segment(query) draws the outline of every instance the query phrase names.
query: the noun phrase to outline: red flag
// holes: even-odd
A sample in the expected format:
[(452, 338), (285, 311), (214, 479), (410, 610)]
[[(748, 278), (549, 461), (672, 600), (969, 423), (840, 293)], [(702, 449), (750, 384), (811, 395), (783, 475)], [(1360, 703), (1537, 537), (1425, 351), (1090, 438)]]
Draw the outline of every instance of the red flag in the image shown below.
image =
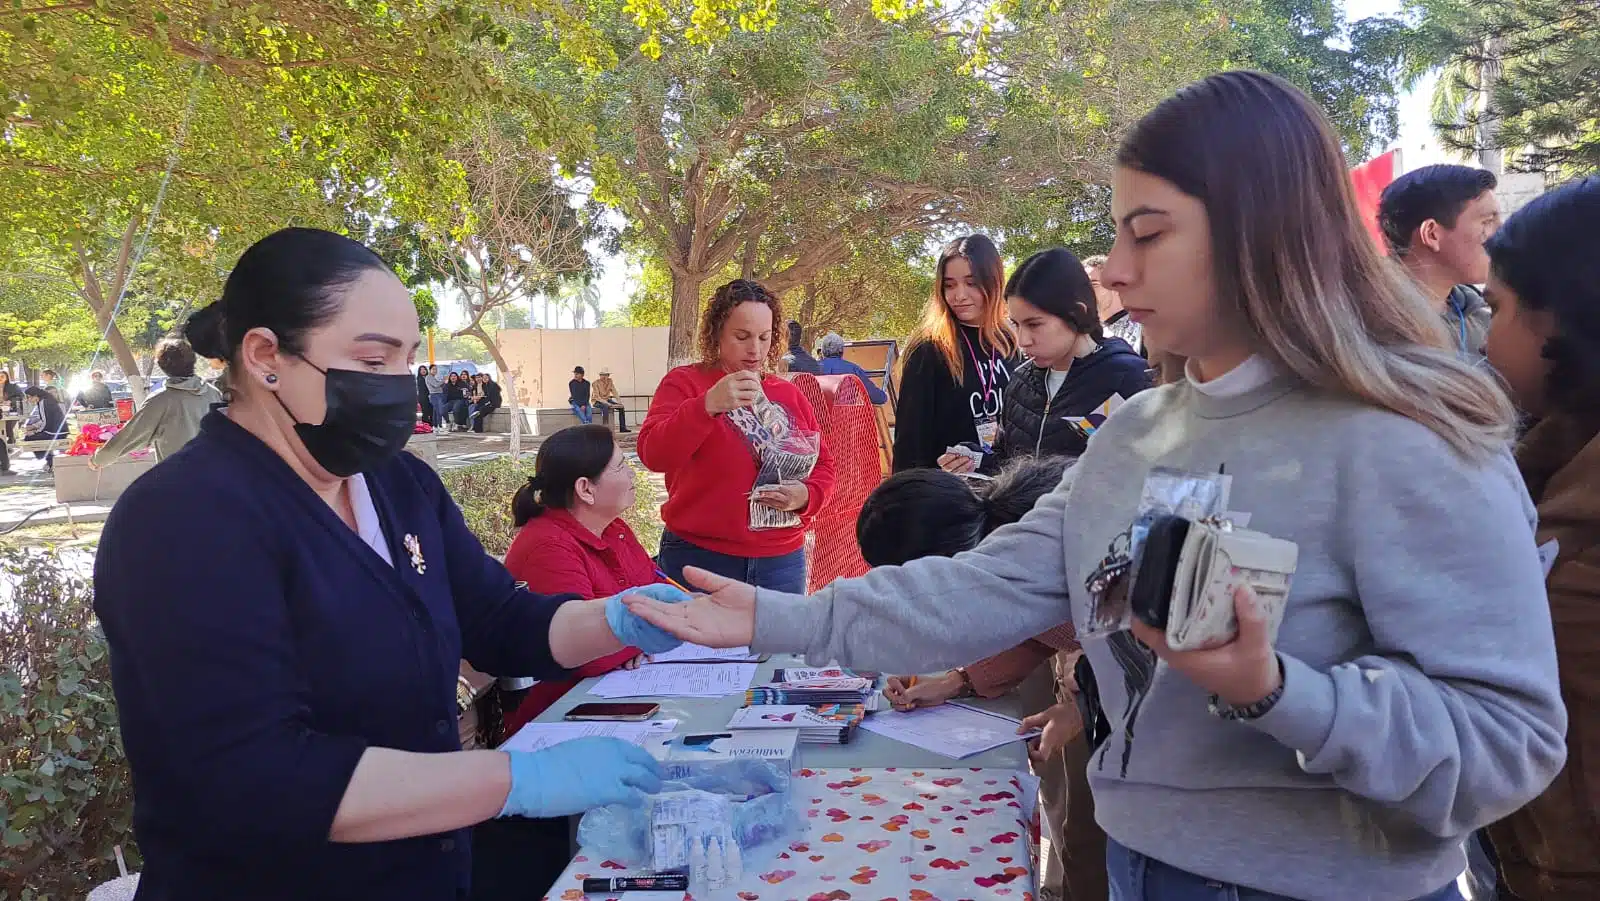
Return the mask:
[(1381, 252), (1386, 254), (1388, 250), (1377, 222), (1377, 216), (1382, 192), (1397, 176), (1400, 162), (1398, 150), (1391, 150), (1349, 171), (1359, 209), (1364, 224)]

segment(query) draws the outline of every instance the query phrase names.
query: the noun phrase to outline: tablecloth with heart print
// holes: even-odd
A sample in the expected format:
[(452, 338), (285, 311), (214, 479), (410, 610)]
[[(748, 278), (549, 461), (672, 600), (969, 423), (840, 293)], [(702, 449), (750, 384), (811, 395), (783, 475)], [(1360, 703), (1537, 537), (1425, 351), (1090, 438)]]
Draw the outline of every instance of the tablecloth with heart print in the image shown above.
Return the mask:
[[(1015, 771), (987, 769), (851, 769), (797, 769), (792, 789), (808, 828), (776, 855), (753, 853), (737, 892), (717, 893), (747, 901), (1032, 901), (1036, 894), (1033, 856), (1039, 834), (1033, 799), (1037, 784)], [(546, 901), (583, 901), (582, 878), (629, 875), (631, 871), (613, 862), (593, 860), (581, 852), (550, 891)], [(628, 901), (636, 894), (607, 896)]]

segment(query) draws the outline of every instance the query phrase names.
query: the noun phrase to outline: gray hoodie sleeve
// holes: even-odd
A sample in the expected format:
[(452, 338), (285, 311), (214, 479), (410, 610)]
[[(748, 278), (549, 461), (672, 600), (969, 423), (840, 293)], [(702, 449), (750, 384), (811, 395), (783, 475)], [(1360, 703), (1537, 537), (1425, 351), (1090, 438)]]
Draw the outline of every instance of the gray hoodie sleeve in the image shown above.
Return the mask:
[(126, 454), (146, 448), (154, 442), (165, 420), (171, 400), (165, 392), (158, 392), (149, 399), (120, 430), (90, 456), (95, 465), (109, 465)]
[(1284, 694), (1271, 711), (1249, 724), (1295, 750), (1305, 772), (1328, 775), (1344, 789), (1394, 810), (1431, 834), (1449, 838), (1496, 821), (1544, 791), (1565, 762), (1566, 711), (1560, 696), (1551, 620), (1534, 539), (1535, 511), (1508, 451), (1483, 465), (1466, 464), (1433, 434), (1417, 425), (1408, 436), (1389, 428), (1385, 441), (1360, 441), (1341, 488), (1347, 499), (1339, 523), (1374, 646), (1367, 655), (1322, 670), (1283, 653)]
[(753, 649), (763, 653), (798, 652), (817, 665), (835, 661), (843, 665), (906, 672), (920, 672), (972, 663), (1071, 620), (1063, 539), (1065, 501), (1073, 469), (1059, 487), (1045, 497), (1019, 522), (997, 529), (975, 549), (950, 558), (925, 557), (902, 566), (877, 567), (862, 577), (838, 580), (814, 595), (802, 596), (759, 589)]

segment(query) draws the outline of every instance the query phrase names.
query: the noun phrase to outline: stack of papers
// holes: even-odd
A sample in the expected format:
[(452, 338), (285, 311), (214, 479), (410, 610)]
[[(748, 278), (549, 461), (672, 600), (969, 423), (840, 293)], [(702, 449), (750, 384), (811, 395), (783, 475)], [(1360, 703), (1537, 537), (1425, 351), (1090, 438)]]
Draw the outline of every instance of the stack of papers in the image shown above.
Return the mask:
[(613, 737), (644, 747), (656, 744), (671, 735), (678, 723), (674, 718), (641, 722), (529, 722), (499, 746), (498, 750), (515, 751), (536, 751), (578, 738), (591, 737)]
[(751, 653), (748, 647), (716, 649), (685, 642), (672, 650), (658, 654), (648, 655), (648, 661), (652, 664), (701, 662), (757, 662), (760, 656)]
[(863, 729), (955, 759), (963, 759), (1008, 744), (1036, 737), (1039, 733), (1018, 734), (1019, 720), (955, 704), (945, 704), (906, 712), (890, 711), (876, 713), (862, 724)]
[(839, 745), (848, 744), (858, 726), (867, 714), (864, 705), (834, 705), (814, 707), (799, 705), (772, 705), (744, 707), (737, 711), (727, 725), (731, 730), (799, 729), (801, 743)]
[(750, 686), (759, 667), (754, 663), (666, 663), (643, 666), (633, 670), (618, 670), (605, 675), (591, 688), (591, 695), (602, 698), (687, 697), (723, 697), (742, 693)]
[(816, 706), (823, 705), (865, 705), (867, 710), (876, 709), (877, 673), (858, 673), (838, 667), (821, 668), (783, 668), (775, 670), (772, 683), (746, 691), (745, 706), (788, 705)]
[(867, 679), (876, 684), (881, 674), (874, 671), (859, 671), (836, 666), (827, 667), (791, 667), (774, 669), (772, 683), (802, 683), (835, 682), (841, 680)]

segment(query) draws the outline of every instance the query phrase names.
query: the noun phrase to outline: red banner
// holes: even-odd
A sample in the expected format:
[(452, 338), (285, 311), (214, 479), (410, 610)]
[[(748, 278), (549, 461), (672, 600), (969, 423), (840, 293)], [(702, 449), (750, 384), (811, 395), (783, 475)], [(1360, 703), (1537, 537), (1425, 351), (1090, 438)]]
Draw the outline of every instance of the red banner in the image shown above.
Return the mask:
[(1391, 150), (1349, 171), (1362, 220), (1382, 253), (1388, 252), (1377, 222), (1377, 215), (1382, 192), (1399, 175), (1399, 150)]

